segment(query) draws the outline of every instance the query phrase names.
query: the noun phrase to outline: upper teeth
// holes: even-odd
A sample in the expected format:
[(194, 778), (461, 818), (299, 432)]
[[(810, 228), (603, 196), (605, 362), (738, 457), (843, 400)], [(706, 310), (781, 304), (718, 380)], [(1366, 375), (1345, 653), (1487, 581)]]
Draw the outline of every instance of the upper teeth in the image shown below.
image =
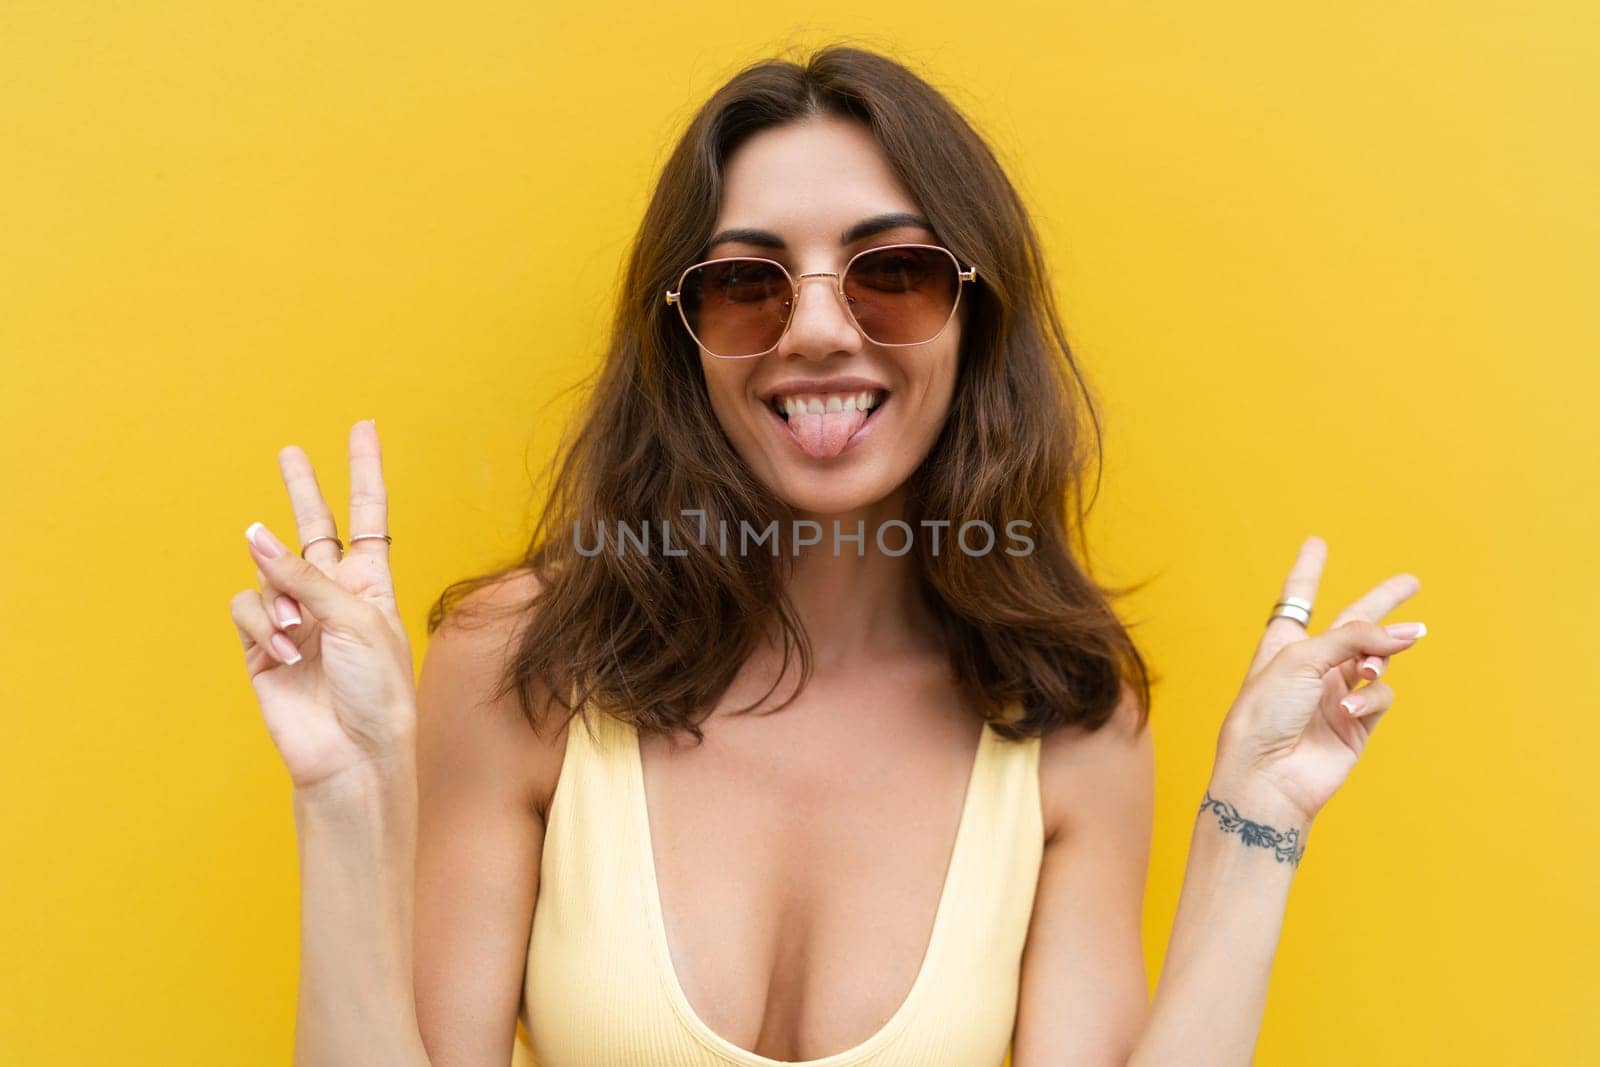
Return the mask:
[(779, 397), (775, 400), (787, 415), (836, 413), (843, 411), (871, 410), (881, 401), (882, 393), (874, 390), (866, 390), (857, 393), (797, 394)]

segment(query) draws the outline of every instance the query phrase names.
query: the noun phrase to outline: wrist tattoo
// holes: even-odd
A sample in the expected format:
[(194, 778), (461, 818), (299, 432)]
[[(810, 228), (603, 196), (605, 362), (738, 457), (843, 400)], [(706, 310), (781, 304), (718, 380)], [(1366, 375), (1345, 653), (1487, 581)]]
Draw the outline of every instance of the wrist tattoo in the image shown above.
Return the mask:
[(1279, 831), (1269, 826), (1246, 819), (1230, 804), (1212, 797), (1207, 789), (1199, 810), (1203, 812), (1209, 807), (1214, 808), (1218, 816), (1222, 831), (1230, 833), (1239, 833), (1245, 846), (1254, 846), (1272, 849), (1277, 860), (1297, 865), (1306, 851), (1299, 828), (1291, 828), (1286, 831)]

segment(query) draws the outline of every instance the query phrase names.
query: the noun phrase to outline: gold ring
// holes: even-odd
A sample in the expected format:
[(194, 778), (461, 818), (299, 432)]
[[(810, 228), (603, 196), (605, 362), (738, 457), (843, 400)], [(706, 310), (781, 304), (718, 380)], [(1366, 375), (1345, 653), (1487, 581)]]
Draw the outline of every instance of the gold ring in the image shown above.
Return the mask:
[(302, 545), (300, 552), (302, 559), (304, 559), (306, 551), (311, 545), (324, 540), (332, 540), (338, 548), (342, 558), (344, 546), (337, 536), (331, 535), (320, 535), (310, 539)]

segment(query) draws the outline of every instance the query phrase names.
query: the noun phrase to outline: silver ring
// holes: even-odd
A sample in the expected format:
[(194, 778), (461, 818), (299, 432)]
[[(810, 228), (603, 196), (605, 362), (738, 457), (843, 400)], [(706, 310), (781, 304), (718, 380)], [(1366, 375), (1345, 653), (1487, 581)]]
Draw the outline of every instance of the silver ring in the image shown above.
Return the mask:
[(350, 538), (350, 542), (352, 545), (358, 541), (369, 539), (382, 539), (388, 544), (392, 544), (392, 538), (389, 534), (370, 533), (355, 535)]
[(1312, 607), (1311, 601), (1295, 596), (1285, 596), (1277, 602), (1268, 618), (1268, 624), (1273, 618), (1282, 617), (1291, 619), (1305, 625), (1309, 624)]

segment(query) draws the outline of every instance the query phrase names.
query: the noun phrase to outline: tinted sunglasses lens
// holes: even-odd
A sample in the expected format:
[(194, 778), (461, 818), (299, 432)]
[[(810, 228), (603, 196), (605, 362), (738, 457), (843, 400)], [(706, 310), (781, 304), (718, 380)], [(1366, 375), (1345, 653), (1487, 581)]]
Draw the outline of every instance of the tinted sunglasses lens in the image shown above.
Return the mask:
[(863, 253), (852, 262), (844, 279), (844, 287), (851, 311), (866, 337), (879, 344), (915, 344), (931, 340), (941, 332), (953, 313), (959, 290), (959, 269), (953, 257), (938, 249), (915, 247), (890, 247)]
[(680, 304), (687, 325), (699, 344), (714, 355), (733, 357), (761, 354), (778, 344), (788, 318), (793, 291), (789, 277), (776, 263), (754, 259), (727, 259), (694, 267), (685, 277), (680, 288)]

